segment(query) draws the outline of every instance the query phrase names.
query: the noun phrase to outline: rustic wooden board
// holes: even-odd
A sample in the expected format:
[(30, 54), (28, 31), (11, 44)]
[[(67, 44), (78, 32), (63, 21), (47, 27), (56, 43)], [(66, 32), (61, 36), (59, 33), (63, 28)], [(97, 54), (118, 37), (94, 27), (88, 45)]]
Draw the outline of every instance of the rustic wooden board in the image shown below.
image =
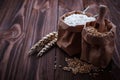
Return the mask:
[[(112, 73), (110, 74), (106, 74), (99, 77), (104, 77), (96, 80), (109, 80), (111, 79), (116, 80), (120, 80), (120, 69), (115, 65), (120, 65), (120, 36), (120, 32), (119, 34), (120, 28), (119, 22), (120, 18), (120, 4), (119, 6), (120, 2), (119, 0), (0, 0), (0, 80), (90, 80), (90, 77), (86, 74), (79, 74), (75, 75), (70, 72), (65, 71), (58, 65), (65, 66), (66, 64), (65, 60), (64, 62), (65, 57), (68, 57), (68, 55), (56, 46), (43, 55), (40, 59), (35, 56), (28, 56), (28, 51), (31, 47), (33, 45), (44, 36), (50, 32), (55, 31), (57, 31), (58, 27), (57, 26), (59, 17), (65, 13), (70, 11), (77, 10), (82, 10), (90, 4), (94, 3), (99, 4), (104, 3), (102, 4), (106, 4), (109, 8), (109, 18), (117, 27), (116, 49), (116, 53), (113, 58), (115, 62), (115, 64), (113, 64)], [(55, 65), (57, 66), (55, 69)]]

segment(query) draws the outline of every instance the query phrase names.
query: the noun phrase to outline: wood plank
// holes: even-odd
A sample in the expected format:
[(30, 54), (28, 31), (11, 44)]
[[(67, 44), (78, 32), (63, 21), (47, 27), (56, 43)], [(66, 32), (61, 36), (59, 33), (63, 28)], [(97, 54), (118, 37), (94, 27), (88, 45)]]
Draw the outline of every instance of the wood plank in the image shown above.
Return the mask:
[[(11, 0), (11, 2), (15, 1), (13, 2), (15, 3), (10, 3), (6, 0), (4, 1), (3, 2), (4, 5), (2, 5), (0, 11), (1, 11), (0, 18), (0, 44), (1, 42), (0, 50), (3, 50), (3, 52), (0, 51), (0, 56), (1, 54), (0, 61), (0, 79), (3, 80), (7, 80), (15, 78), (15, 76), (11, 74), (13, 73), (14, 74), (16, 73), (19, 62), (20, 61), (19, 58), (20, 55), (17, 55), (17, 53), (20, 54), (21, 47), (22, 44), (21, 43), (22, 39), (23, 41), (24, 35), (22, 32), (21, 27), (23, 26), (22, 22), (23, 22), (22, 14), (17, 14), (17, 13), (20, 9), (22, 5), (20, 4), (23, 4), (23, 0), (21, 0), (19, 3), (19, 0), (14, 1), (14, 0)], [(18, 45), (19, 45), (21, 46), (17, 46)], [(14, 8), (15, 7), (17, 8)], [(3, 46), (5, 47), (2, 47)], [(18, 49), (20, 50), (17, 50)]]
[[(56, 1), (50, 0), (41, 0), (43, 1), (39, 1), (38, 0), (37, 5), (35, 1), (36, 7), (35, 5), (35, 9), (38, 9), (33, 11), (37, 12), (35, 14), (37, 14), (39, 15), (34, 17), (38, 18), (37, 21), (39, 22), (36, 22), (36, 30), (35, 28), (36, 32), (35, 37), (36, 39), (34, 40), (39, 40), (40, 38), (44, 36), (50, 32), (54, 31), (56, 30), (57, 20), (57, 0)], [(54, 80), (54, 67), (55, 53), (55, 49), (52, 49), (41, 58), (36, 58), (36, 56), (33, 57), (35, 58), (31, 57), (30, 58), (30, 64), (27, 65), (27, 63), (24, 65), (28, 66), (26, 67), (27, 71), (26, 79), (24, 80), (34, 80), (32, 79), (37, 80)], [(26, 58), (25, 62), (27, 60), (27, 56)], [(30, 66), (30, 67), (28, 70), (27, 68)], [(33, 14), (34, 14), (34, 12), (32, 12)], [(33, 21), (35, 21), (34, 19)], [(34, 26), (34, 23), (33, 24)]]
[(115, 53), (113, 57), (114, 64), (112, 66), (112, 73), (113, 77), (117, 80), (120, 80), (120, 23), (119, 25), (120, 15), (119, 17), (120, 13), (120, 4), (119, 6), (120, 2), (119, 0), (114, 1), (110, 0), (106, 0), (107, 5), (110, 11), (110, 15), (108, 16), (110, 16), (110, 20), (116, 25), (116, 39), (115, 43), (116, 41)]
[[(14, 3), (14, 0), (12, 0), (9, 5), (9, 1), (5, 1), (7, 2), (3, 4), (7, 6), (7, 7), (4, 6), (5, 9), (1, 9), (2, 13), (3, 12), (0, 17), (1, 24), (0, 31), (2, 31), (1, 34), (2, 36), (0, 39), (3, 39), (1, 40), (1, 44), (2, 44), (0, 48), (1, 50), (4, 49), (1, 54), (0, 70), (1, 76), (0, 75), (0, 80), (43, 80), (54, 80), (54, 69), (55, 49), (51, 50), (48, 54), (49, 55), (45, 55), (41, 58), (36, 58), (36, 56), (28, 57), (28, 55), (27, 53), (31, 46), (37, 42), (37, 41), (50, 32), (54, 31), (56, 30), (57, 20), (57, 2), (59, 1), (47, 0), (27, 0), (21, 1), (20, 5), (18, 4), (17, 4), (19, 0), (16, 0)], [(15, 9), (17, 9), (17, 11), (14, 12), (14, 8)], [(6, 17), (3, 17), (4, 13)], [(4, 31), (5, 33), (6, 34), (2, 34)], [(13, 20), (9, 20), (12, 18)], [(5, 37), (8, 36), (7, 38)], [(7, 10), (7, 14), (6, 12)]]
[(99, 4), (103, 4), (107, 5), (109, 10), (108, 11), (107, 15), (108, 19), (109, 19), (115, 24), (117, 29), (116, 30), (117, 35), (116, 38), (116, 42), (115, 40), (116, 44), (115, 51), (113, 58), (112, 67), (112, 71), (111, 69), (112, 72), (106, 76), (104, 74), (103, 76), (107, 77), (105, 78), (110, 78), (112, 75), (112, 79), (115, 80), (119, 80), (120, 79), (120, 75), (116, 75), (116, 74), (120, 74), (120, 49), (119, 51), (120, 45), (120, 41), (119, 37), (120, 39), (119, 35), (120, 37), (119, 32), (120, 29), (119, 22), (118, 22), (120, 18), (118, 15), (120, 15), (119, 12), (120, 11), (119, 6), (120, 1), (116, 0), (117, 1), (107, 0), (85, 0), (84, 2), (84, 6), (88, 6), (86, 5), (95, 3), (99, 5)]
[[(62, 49), (56, 48), (56, 63), (57, 67), (55, 73), (55, 80), (77, 80), (77, 77), (71, 72), (65, 71), (61, 68), (63, 67), (66, 66), (65, 57), (69, 57), (70, 56), (66, 55), (66, 53), (61, 50)], [(64, 13), (69, 12), (75, 10), (79, 11), (82, 10), (83, 10), (83, 5), (82, 0), (59, 0), (59, 4), (58, 2), (59, 6), (58, 4), (59, 8), (59, 14), (58, 12), (59, 17), (63, 15)], [(62, 66), (62, 67), (58, 67), (61, 66)]]

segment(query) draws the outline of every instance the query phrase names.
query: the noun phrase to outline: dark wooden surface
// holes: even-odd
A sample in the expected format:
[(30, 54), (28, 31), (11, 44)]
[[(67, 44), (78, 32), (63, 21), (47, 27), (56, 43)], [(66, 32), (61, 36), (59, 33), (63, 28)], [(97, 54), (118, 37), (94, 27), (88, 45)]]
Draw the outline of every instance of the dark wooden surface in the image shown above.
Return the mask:
[[(120, 68), (117, 67), (120, 66), (120, 22), (119, 24), (120, 18), (120, 1), (118, 0), (0, 0), (0, 80), (91, 80), (89, 76), (86, 74), (79, 74), (75, 75), (70, 72), (64, 71), (58, 66), (60, 65), (65, 66), (66, 64), (64, 60), (68, 55), (67, 55), (61, 50), (56, 46), (46, 53), (43, 57), (39, 58), (35, 56), (28, 56), (28, 51), (31, 47), (33, 45), (44, 36), (50, 32), (55, 31), (57, 31), (57, 25), (59, 17), (65, 13), (70, 11), (77, 10), (82, 10), (90, 4), (96, 3), (97, 4), (105, 4), (109, 7), (108, 17), (117, 27), (116, 49), (113, 59), (112, 68), (112, 72), (108, 74), (103, 74), (96, 79), (97, 80), (120, 80)], [(55, 64), (57, 65), (56, 70), (55, 68)]]

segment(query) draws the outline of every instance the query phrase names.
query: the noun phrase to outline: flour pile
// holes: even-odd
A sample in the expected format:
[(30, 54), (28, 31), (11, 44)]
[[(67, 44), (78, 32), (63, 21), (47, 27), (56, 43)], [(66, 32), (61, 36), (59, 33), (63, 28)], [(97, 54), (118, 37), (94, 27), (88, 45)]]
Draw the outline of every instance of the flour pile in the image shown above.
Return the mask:
[(64, 21), (67, 25), (71, 26), (84, 25), (87, 23), (85, 22), (89, 22), (97, 20), (93, 17), (88, 17), (87, 15), (81, 14), (72, 14), (72, 15), (65, 17)]

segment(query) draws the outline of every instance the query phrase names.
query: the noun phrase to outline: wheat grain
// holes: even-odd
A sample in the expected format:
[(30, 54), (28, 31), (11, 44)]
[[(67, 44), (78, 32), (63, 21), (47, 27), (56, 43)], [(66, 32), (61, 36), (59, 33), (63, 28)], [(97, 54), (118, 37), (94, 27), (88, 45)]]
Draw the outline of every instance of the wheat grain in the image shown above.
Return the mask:
[(92, 71), (97, 72), (101, 71), (99, 68), (94, 66), (94, 65), (86, 63), (87, 62), (84, 62), (77, 58), (72, 58), (74, 59), (70, 58), (72, 59), (66, 58), (65, 59), (66, 63), (67, 61), (67, 66), (63, 67), (63, 70), (70, 71), (74, 72), (73, 73), (73, 74), (82, 73), (90, 73)]

